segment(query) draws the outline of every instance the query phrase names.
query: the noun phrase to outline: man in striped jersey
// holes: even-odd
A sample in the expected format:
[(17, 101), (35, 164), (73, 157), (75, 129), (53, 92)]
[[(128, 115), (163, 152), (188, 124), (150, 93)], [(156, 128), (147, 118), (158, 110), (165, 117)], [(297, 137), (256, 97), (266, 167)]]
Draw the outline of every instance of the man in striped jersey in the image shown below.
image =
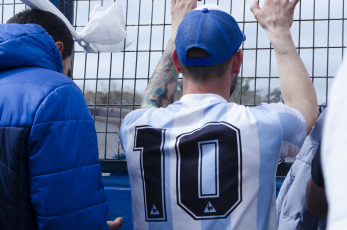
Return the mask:
[[(307, 133), (315, 122), (318, 114), (316, 96), (314, 89), (307, 72), (295, 48), (290, 32), (294, 9), (299, 0), (265, 0), (264, 6), (260, 8), (256, 0), (251, 9), (259, 23), (266, 31), (275, 50), (280, 76), (282, 94), (285, 103), (263, 104), (251, 108), (228, 102), (229, 98), (235, 87), (244, 53), (239, 48), (245, 39), (234, 18), (216, 5), (205, 5), (189, 12), (178, 27), (180, 21), (184, 14), (196, 5), (196, 0), (172, 0), (172, 19), (173, 33), (171, 38), (176, 38), (175, 43), (171, 40), (146, 89), (142, 109), (130, 113), (123, 121), (120, 132), (121, 142), (126, 154), (132, 192), (134, 229), (276, 229), (275, 198), (275, 175), (278, 158), (297, 154)], [(177, 72), (182, 73), (183, 79), (183, 97), (173, 104), (173, 100), (177, 85)]]

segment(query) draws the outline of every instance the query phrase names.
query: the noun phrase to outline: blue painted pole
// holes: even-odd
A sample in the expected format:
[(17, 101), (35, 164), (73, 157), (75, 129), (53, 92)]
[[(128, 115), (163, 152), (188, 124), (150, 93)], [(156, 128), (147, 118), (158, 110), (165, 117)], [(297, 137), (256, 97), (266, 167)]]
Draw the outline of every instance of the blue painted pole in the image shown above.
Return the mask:
[(64, 15), (69, 21), (73, 26), (74, 18), (74, 0), (50, 0), (50, 2), (54, 4)]
[(74, 20), (74, 0), (61, 0), (60, 3), (60, 10), (70, 22), (73, 26)]
[(57, 7), (59, 10), (60, 8), (60, 0), (50, 0), (51, 3), (53, 3), (53, 5)]

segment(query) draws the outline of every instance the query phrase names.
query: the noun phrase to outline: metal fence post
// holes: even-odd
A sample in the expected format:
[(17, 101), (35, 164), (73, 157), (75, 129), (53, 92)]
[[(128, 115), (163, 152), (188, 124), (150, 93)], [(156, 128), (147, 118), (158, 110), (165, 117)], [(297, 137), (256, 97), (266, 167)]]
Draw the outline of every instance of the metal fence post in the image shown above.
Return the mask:
[(59, 9), (60, 7), (60, 0), (50, 0), (51, 3)]
[(74, 0), (50, 0), (51, 4), (52, 3), (62, 12), (72, 25), (73, 25), (74, 19)]

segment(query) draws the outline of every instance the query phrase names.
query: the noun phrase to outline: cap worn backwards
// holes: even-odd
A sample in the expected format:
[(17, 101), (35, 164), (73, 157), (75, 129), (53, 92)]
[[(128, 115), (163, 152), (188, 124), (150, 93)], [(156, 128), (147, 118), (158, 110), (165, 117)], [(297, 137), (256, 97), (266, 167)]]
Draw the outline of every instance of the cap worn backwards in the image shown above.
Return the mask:
[[(237, 51), (246, 37), (240, 29), (235, 19), (230, 14), (225, 12), (217, 5), (208, 4), (195, 9), (188, 13), (183, 20), (178, 29), (176, 39), (175, 41), (178, 58), (181, 63), (186, 66), (210, 66), (219, 64), (231, 58)], [(209, 55), (209, 57), (199, 58), (188, 57), (187, 54), (190, 48), (199, 48), (205, 50)]]

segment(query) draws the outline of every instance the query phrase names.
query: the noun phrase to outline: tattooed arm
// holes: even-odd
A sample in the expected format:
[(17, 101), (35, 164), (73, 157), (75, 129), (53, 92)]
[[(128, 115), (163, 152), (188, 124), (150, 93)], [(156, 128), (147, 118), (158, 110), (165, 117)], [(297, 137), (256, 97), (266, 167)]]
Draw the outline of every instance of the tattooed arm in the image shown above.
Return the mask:
[(181, 22), (186, 14), (197, 6), (197, 0), (171, 0), (172, 33), (168, 44), (149, 82), (145, 91), (142, 103), (142, 108), (158, 107), (166, 107), (170, 104), (174, 102), (174, 98), (176, 93), (177, 86), (178, 74), (171, 58), (171, 55), (175, 47), (175, 39), (178, 27)]
[(142, 108), (155, 107), (166, 107), (170, 104), (174, 102), (174, 98), (176, 93), (177, 86), (178, 74), (174, 66), (171, 58), (171, 54), (175, 47), (174, 39), (170, 39), (168, 44), (154, 72), (146, 88), (142, 103)]

